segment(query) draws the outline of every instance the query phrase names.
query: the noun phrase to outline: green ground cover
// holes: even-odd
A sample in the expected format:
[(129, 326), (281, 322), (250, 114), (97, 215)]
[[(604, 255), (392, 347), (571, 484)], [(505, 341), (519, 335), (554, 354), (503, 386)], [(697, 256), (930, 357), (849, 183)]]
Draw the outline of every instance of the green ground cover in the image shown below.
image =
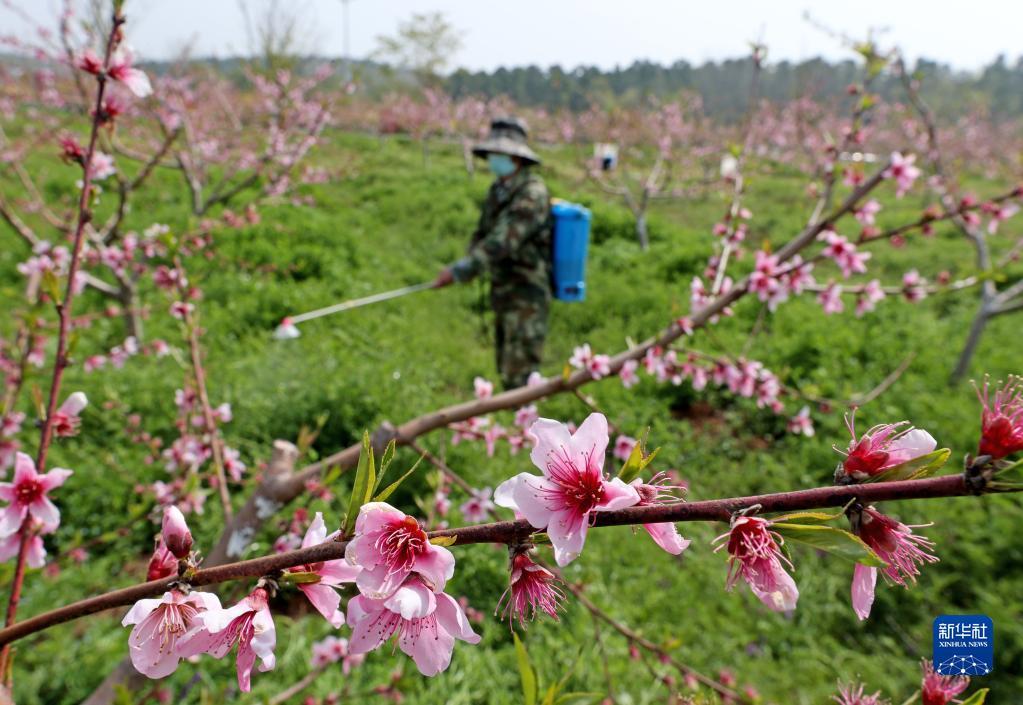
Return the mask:
[[(462, 252), (488, 181), (484, 173), (467, 179), (457, 148), (434, 144), (425, 170), (418, 144), (333, 132), (313, 158), (340, 178), (304, 188), (316, 206), (265, 206), (261, 224), (217, 232), (217, 259), (190, 261), (191, 276), (202, 288), (212, 396), (232, 404), (235, 418), (225, 432), (252, 468), (266, 458), (273, 438), (291, 438), (328, 415), (309, 457), (344, 447), (385, 419), (397, 422), (469, 396), (474, 375), (495, 378), (483, 292), (476, 285), (423, 294), (310, 323), (296, 342), (274, 343), (268, 333), (284, 314), (425, 280)], [(873, 616), (861, 624), (849, 605), (850, 564), (800, 547), (792, 552), (802, 599), (794, 616), (770, 613), (744, 588), (725, 594), (725, 558), (710, 549), (722, 526), (683, 525), (694, 545), (677, 560), (626, 528), (594, 531), (567, 576), (586, 582), (590, 599), (650, 639), (668, 645), (678, 659), (710, 674), (727, 667), (778, 705), (824, 703), (838, 680), (861, 679), (901, 703), (919, 682), (917, 661), (930, 653), (931, 619), (940, 613), (981, 611), (994, 619), (997, 632), (997, 672), (985, 680), (998, 702), (1023, 692), (1023, 543), (1019, 536), (1023, 507), (1016, 497), (907, 502), (888, 509), (907, 524), (926, 524), (943, 562), (926, 568), (914, 590), (879, 586)], [(932, 297), (915, 306), (888, 300), (866, 318), (824, 316), (811, 297), (793, 301), (768, 318), (747, 353), (811, 394), (840, 400), (873, 387), (910, 354), (912, 365), (889, 391), (859, 412), (861, 425), (909, 418), (953, 450), (952, 469), (976, 445), (979, 407), (968, 385), (950, 388), (946, 380), (977, 302), (970, 293)], [(126, 441), (124, 415), (138, 412), (149, 431), (173, 439), (173, 391), (181, 385), (181, 358), (134, 358), (121, 370), (89, 375), (73, 368), (66, 389), (85, 389), (91, 400), (80, 437), (58, 444), (51, 463), (77, 471), (57, 496), (64, 524), (48, 546), (54, 552), (101, 537), (82, 566), (62, 560), (60, 575), (29, 574), (21, 616), (142, 579), (154, 527), (143, 518), (153, 501), (133, 488), (167, 477), (161, 465), (144, 464), (145, 450)], [(587, 302), (555, 305), (544, 373), (558, 374), (577, 343), (611, 353), (654, 332), (688, 307), (688, 285), (711, 251), (711, 227), (726, 205), (721, 194), (658, 204), (650, 217), (651, 249), (639, 251), (627, 210), (585, 184), (569, 149), (549, 149), (545, 174), (554, 194), (586, 203), (595, 213)], [(809, 487), (828, 483), (847, 435), (839, 412), (818, 417), (815, 439), (787, 435), (783, 419), (719, 392), (658, 385), (646, 376), (630, 391), (611, 379), (586, 388), (615, 425), (635, 436), (650, 427), (650, 443), (663, 449), (656, 465), (679, 470), (696, 499)], [(506, 582), (505, 551), (481, 545), (457, 549), (458, 567), (449, 591), (486, 613), (480, 647), (457, 646), (451, 668), (438, 678), (422, 679), (404, 656), (376, 652), (348, 678), (351, 693), (364, 693), (402, 667), (405, 704), (522, 702), (509, 628), (490, 616)], [(119, 610), (76, 622), (24, 640), (18, 646), (16, 688), (20, 703), (76, 703), (128, 652)], [(572, 691), (603, 691), (605, 680), (588, 613), (570, 602), (560, 623), (539, 620), (523, 636), (542, 683), (555, 682), (580, 657), (567, 686)], [(307, 673), (311, 643), (331, 632), (292, 592), (278, 604), (278, 670), (253, 676), (253, 692), (240, 701), (260, 703)], [(809, 210), (801, 179), (766, 171), (748, 183), (753, 239), (779, 245), (799, 230)], [(932, 239), (875, 248), (872, 274), (894, 282), (913, 266), (928, 275), (945, 268), (955, 275), (971, 272), (972, 252), (945, 226)], [(488, 487), (530, 467), (527, 454), (486, 456), (481, 444), (449, 445), (446, 432), (423, 440), (474, 484)], [(619, 704), (666, 702), (668, 693), (641, 663), (629, 659), (626, 642), (603, 629), (609, 667)], [(974, 361), (972, 375), (1021, 372), (1019, 318), (1004, 317), (992, 323)], [(185, 664), (167, 683), (178, 690), (199, 673), (186, 702), (218, 702), (234, 685), (233, 660), (204, 659), (198, 667)], [(148, 202), (137, 203), (129, 221), (137, 228), (164, 221), (177, 232), (188, 226), (182, 187), (163, 173)], [(757, 317), (760, 304), (744, 300), (732, 318), (691, 340), (701, 350), (738, 353)], [(0, 249), (0, 301), (13, 306), (23, 282), (13, 267), (28, 254), (20, 242)], [(100, 352), (124, 339), (120, 321), (104, 321), (83, 334), (79, 350)], [(219, 531), (220, 513), (213, 497), (202, 517), (190, 518), (198, 547), (210, 547)], [(587, 410), (574, 397), (544, 401), (541, 415), (580, 422)], [(412, 479), (391, 501), (411, 512), (416, 498), (429, 498), (433, 472)], [(66, 175), (45, 153), (36, 166), (53, 194), (69, 187)], [(314, 500), (307, 506), (340, 518), (350, 478), (337, 480), (332, 501)], [(148, 334), (179, 346), (176, 324), (161, 312), (148, 323)], [(920, 207), (919, 196), (882, 212), (879, 222), (893, 224)], [(341, 689), (344, 678), (333, 668), (307, 691), (315, 696)], [(283, 513), (252, 549), (266, 550), (288, 517)], [(10, 584), (11, 565), (0, 566), (0, 584)], [(398, 461), (411, 465), (414, 455), (401, 450)], [(243, 588), (223, 589), (225, 603)]]

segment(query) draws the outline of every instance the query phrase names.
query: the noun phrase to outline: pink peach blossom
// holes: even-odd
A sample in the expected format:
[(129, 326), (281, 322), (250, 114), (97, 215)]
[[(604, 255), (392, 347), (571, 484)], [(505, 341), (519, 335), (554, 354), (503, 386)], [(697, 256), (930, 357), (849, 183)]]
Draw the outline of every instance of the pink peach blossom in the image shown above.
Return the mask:
[[(344, 623), (344, 615), (340, 609), (340, 597), (337, 590), (343, 583), (354, 583), (361, 570), (358, 566), (349, 565), (344, 559), (336, 559), (313, 564), (302, 565), (292, 568), (287, 572), (303, 572), (315, 574), (320, 579), (313, 583), (301, 583), (297, 586), (306, 596), (315, 609), (335, 628), (340, 628)], [(306, 548), (324, 543), (336, 536), (338, 531), (328, 536), (322, 514), (317, 512), (302, 541), (301, 548)]]
[(169, 505), (164, 510), (161, 535), (164, 543), (169, 551), (179, 560), (187, 558), (191, 550), (192, 544), (192, 537), (183, 514), (175, 505)]
[(1005, 384), (994, 392), (993, 400), (989, 394), (989, 382), (985, 380), (983, 388), (976, 390), (983, 406), (981, 418), (981, 437), (978, 449), (979, 455), (988, 455), (995, 459), (1000, 459), (1023, 450), (1023, 378), (1016, 376), (1010, 376)]
[(591, 512), (619, 509), (634, 505), (640, 501), (637, 491), (617, 478), (608, 481), (603, 472), (604, 458), (609, 439), (606, 417), (593, 412), (573, 435), (563, 423), (541, 417), (528, 431), (538, 441), (531, 452), (531, 461), (544, 473), (541, 477), (524, 472), (502, 483), (494, 493), (497, 505), (517, 510), (536, 528), (546, 530), (554, 547), (556, 562), (564, 567), (582, 552)]
[[(853, 517), (853, 531), (888, 565), (879, 570), (890, 583), (908, 587), (908, 582), (915, 582), (920, 566), (939, 561), (937, 557), (928, 552), (933, 549), (934, 544), (924, 536), (913, 533), (912, 529), (917, 527), (905, 525), (869, 507)], [(863, 620), (869, 616), (874, 599), (878, 568), (856, 563), (851, 588), (852, 605), (858, 617)]]
[(474, 377), (474, 388), (476, 399), (485, 399), (490, 398), (493, 394), (493, 383), (480, 376)]
[(161, 534), (158, 539), (147, 569), (147, 581), (156, 580), (178, 574), (178, 560), (167, 547)]
[(784, 557), (779, 548), (780, 536), (770, 530), (771, 522), (758, 517), (740, 516), (733, 520), (729, 533), (719, 536), (716, 541), (727, 538), (727, 544), (722, 544), (717, 550), (727, 545), (730, 561), (729, 574), (725, 585), (730, 591), (741, 577), (745, 580), (754, 594), (769, 608), (776, 611), (791, 611), (795, 609), (799, 595), (798, 588), (783, 566), (783, 562), (791, 567), (791, 563)]
[(912, 187), (916, 179), (920, 176), (921, 172), (919, 168), (915, 166), (915, 155), (908, 155), (904, 156), (899, 152), (892, 152), (890, 166), (881, 174), (885, 178), (895, 179), (896, 183), (896, 197), (901, 198)]
[(363, 595), (373, 599), (384, 599), (392, 595), (412, 573), (418, 574), (434, 591), (441, 591), (454, 572), (455, 558), (448, 549), (432, 544), (417, 520), (383, 502), (370, 502), (362, 506), (356, 523), (355, 535), (346, 548), (346, 559), (351, 565), (363, 568), (356, 578), (357, 587)]
[(39, 474), (31, 457), (24, 453), (18, 452), (16, 456), (13, 482), (0, 482), (0, 499), (10, 503), (0, 513), (0, 538), (4, 538), (19, 531), (27, 518), (31, 516), (41, 524), (43, 533), (55, 531), (59, 524), (60, 512), (47, 496), (50, 491), (62, 485), (72, 473), (71, 470), (55, 468), (44, 474)]
[[(684, 488), (680, 485), (674, 484), (667, 473), (658, 473), (652, 477), (648, 483), (644, 483), (638, 478), (630, 484), (635, 487), (640, 498), (639, 506), (649, 506), (680, 501), (678, 493), (684, 492)], [(658, 546), (672, 555), (679, 555), (691, 544), (690, 540), (685, 539), (679, 534), (676, 524), (672, 522), (642, 524), (644, 528)]]
[(485, 488), (472, 490), (472, 497), (459, 507), (465, 521), (472, 523), (478, 523), (486, 521), (495, 506), (491, 499), (492, 489), (486, 486)]
[(107, 72), (110, 77), (122, 83), (133, 93), (138, 97), (144, 98), (152, 94), (152, 87), (148, 76), (141, 70), (133, 67), (134, 54), (128, 46), (121, 46), (113, 54), (110, 59), (110, 63)]
[(612, 454), (616, 458), (624, 462), (628, 459), (637, 442), (637, 439), (623, 434), (617, 436)]
[(85, 394), (81, 392), (73, 392), (55, 412), (53, 422), (54, 433), (59, 437), (70, 437), (77, 434), (80, 424), (80, 413), (88, 405), (88, 400)]
[(208, 610), (221, 610), (221, 604), (215, 594), (191, 590), (187, 595), (177, 590), (170, 590), (158, 599), (140, 599), (129, 611), (122, 620), (122, 626), (134, 625), (129, 638), (129, 654), (133, 665), (137, 671), (150, 678), (155, 679), (166, 677), (175, 671), (181, 658), (177, 651), (179, 641), (196, 623), (196, 616)]
[(386, 599), (373, 599), (364, 594), (354, 597), (348, 604), (349, 616), (352, 627), (350, 650), (352, 654), (364, 654), (379, 647), (393, 635), (398, 633), (398, 647), (414, 660), (419, 671), (426, 676), (432, 676), (445, 670), (449, 666), (456, 638), (471, 644), (479, 644), (480, 636), (474, 633), (461, 606), (446, 593), (433, 591), (414, 575)]
[(879, 424), (869, 429), (861, 438), (857, 439), (855, 428), (855, 414), (846, 417), (846, 424), (852, 438), (846, 451), (838, 451), (847, 457), (836, 472), (837, 477), (846, 476), (854, 480), (860, 481), (879, 474), (888, 469), (932, 452), (937, 444), (934, 438), (926, 431), (912, 427), (899, 428), (908, 425), (907, 421), (890, 424)]
[(630, 388), (639, 382), (639, 377), (636, 371), (639, 364), (637, 360), (630, 359), (625, 361), (619, 371), (619, 377), (623, 385), (626, 389)]
[(237, 644), (236, 670), (239, 687), (242, 692), (248, 692), (251, 688), (251, 672), (257, 657), (261, 660), (260, 671), (267, 672), (275, 667), (276, 630), (268, 604), (268, 594), (264, 588), (259, 587), (235, 605), (226, 609), (211, 607), (195, 616), (192, 628), (178, 639), (175, 652), (179, 658), (188, 658), (205, 652), (218, 659), (223, 658)]
[(947, 676), (938, 674), (934, 670), (932, 662), (925, 660), (922, 663), (923, 677), (921, 687), (922, 705), (947, 705), (952, 702), (954, 698), (964, 692), (969, 685), (970, 681), (969, 677), (963, 676)]
[(499, 600), (495, 612), (500, 611), (501, 619), (507, 619), (510, 625), (517, 621), (524, 627), (526, 618), (532, 621), (536, 617), (537, 611), (541, 611), (557, 621), (560, 604), (567, 597), (558, 584), (559, 580), (555, 575), (532, 560), (526, 551), (516, 551), (510, 563), (510, 584)]
[[(46, 553), (42, 537), (36, 533), (32, 533), (28, 540), (26, 551), (26, 564), (32, 568), (41, 568), (45, 565)], [(0, 564), (16, 557), (20, 550), (22, 536), (20, 532), (16, 532), (0, 540)]]
[(812, 438), (815, 434), (812, 417), (810, 415), (810, 410), (808, 406), (803, 406), (797, 414), (789, 419), (787, 426), (789, 432), (797, 435), (801, 434)]

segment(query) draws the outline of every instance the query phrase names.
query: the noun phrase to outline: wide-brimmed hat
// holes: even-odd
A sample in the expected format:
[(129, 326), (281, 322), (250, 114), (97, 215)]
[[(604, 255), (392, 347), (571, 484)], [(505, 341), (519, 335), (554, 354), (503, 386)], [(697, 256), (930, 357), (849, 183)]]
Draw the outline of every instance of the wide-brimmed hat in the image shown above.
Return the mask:
[(489, 153), (498, 153), (520, 158), (534, 164), (540, 164), (540, 158), (527, 146), (527, 129), (525, 124), (522, 120), (512, 117), (495, 118), (491, 123), (489, 135), (485, 140), (475, 145), (472, 150), (474, 155), (485, 158)]

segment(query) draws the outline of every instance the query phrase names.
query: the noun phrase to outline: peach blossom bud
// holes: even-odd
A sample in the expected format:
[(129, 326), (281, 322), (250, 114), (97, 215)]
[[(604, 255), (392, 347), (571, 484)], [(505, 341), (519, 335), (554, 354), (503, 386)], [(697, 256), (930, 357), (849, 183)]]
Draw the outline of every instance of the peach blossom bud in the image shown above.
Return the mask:
[(162, 533), (165, 544), (172, 554), (179, 559), (187, 558), (192, 546), (192, 537), (182, 513), (176, 506), (171, 505), (165, 509), (162, 527)]

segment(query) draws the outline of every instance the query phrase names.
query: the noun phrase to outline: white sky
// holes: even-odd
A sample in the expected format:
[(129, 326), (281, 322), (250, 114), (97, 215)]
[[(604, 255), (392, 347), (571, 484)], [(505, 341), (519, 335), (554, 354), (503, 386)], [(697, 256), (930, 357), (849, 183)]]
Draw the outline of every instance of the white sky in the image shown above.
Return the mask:
[[(606, 68), (644, 58), (667, 64), (681, 58), (691, 62), (744, 56), (750, 39), (760, 39), (769, 45), (769, 60), (848, 57), (836, 41), (809, 25), (802, 15), (810, 7), (815, 18), (827, 26), (861, 37), (871, 27), (888, 29), (884, 37), (899, 44), (911, 59), (921, 55), (964, 69), (977, 69), (1002, 52), (1012, 61), (1023, 52), (1020, 39), (1023, 22), (1023, 4), (1009, 0), (971, 0), (967, 3), (936, 0), (851, 0), (847, 1), (773, 0), (350, 0), (351, 54), (358, 59), (373, 51), (376, 35), (393, 33), (399, 22), (417, 12), (441, 11), (463, 32), (464, 46), (454, 63), (474, 69), (533, 64), (545, 67), (556, 62), (564, 67), (594, 64)], [(238, 0), (127, 0), (129, 40), (145, 58), (170, 58), (186, 43), (193, 42), (195, 56), (225, 56), (248, 53), (248, 43)], [(309, 49), (326, 56), (343, 55), (342, 0), (281, 0), (303, 12)], [(6, 0), (37, 18), (53, 17), (59, 0)], [(0, 4), (0, 34), (22, 34), (26, 25)], [(245, 0), (252, 6), (260, 7), (267, 0)]]

